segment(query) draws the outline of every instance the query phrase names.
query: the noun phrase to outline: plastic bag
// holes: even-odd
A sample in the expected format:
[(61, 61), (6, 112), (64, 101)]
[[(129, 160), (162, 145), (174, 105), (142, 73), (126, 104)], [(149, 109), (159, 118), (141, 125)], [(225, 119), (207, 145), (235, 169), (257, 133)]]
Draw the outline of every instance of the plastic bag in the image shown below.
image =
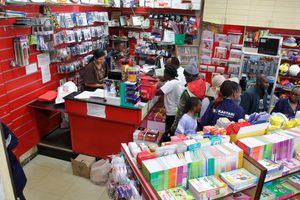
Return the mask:
[(95, 184), (97, 184), (106, 183), (108, 179), (109, 172), (111, 169), (111, 165), (109, 161), (110, 160), (106, 160), (102, 159), (93, 164), (91, 168), (90, 177), (91, 181)]

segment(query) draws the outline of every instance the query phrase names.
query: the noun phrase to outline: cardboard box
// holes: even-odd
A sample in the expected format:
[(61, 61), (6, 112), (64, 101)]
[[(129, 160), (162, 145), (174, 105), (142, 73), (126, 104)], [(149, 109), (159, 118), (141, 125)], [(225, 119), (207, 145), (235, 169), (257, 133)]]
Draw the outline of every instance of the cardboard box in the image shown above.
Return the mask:
[(84, 177), (89, 179), (90, 177), (90, 172), (92, 164), (95, 163), (96, 159), (95, 157), (88, 156), (80, 154), (80, 155), (77, 156), (76, 159), (71, 159), (72, 165), (73, 175)]

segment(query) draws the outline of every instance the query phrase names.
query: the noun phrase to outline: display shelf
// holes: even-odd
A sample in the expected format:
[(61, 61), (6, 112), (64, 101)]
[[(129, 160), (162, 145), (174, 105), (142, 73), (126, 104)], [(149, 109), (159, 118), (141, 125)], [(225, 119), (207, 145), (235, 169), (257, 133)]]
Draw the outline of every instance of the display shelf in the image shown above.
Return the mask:
[(6, 2), (6, 5), (22, 6), (29, 5), (38, 5), (55, 6), (87, 6), (85, 7), (90, 6), (97, 6), (106, 7), (110, 7), (109, 5), (103, 4), (89, 4), (79, 3), (81, 4), (73, 3), (56, 3), (44, 2), (36, 3), (32, 2), (28, 1), (30, 2)]
[(157, 193), (147, 181), (138, 167), (136, 163), (132, 157), (129, 149), (127, 145), (128, 144), (122, 143), (121, 146), (121, 150), (126, 158), (130, 166), (140, 183), (142, 187), (142, 190), (144, 194), (146, 199), (151, 200), (158, 200), (160, 199)]
[(287, 75), (278, 75), (279, 78), (289, 79), (293, 79), (300, 80), (300, 77), (296, 77)]
[(292, 175), (299, 173), (300, 173), (300, 170), (297, 170), (297, 171), (289, 173), (290, 174), (283, 175), (279, 177), (266, 181), (264, 182), (267, 183), (272, 182), (286, 177)]
[(286, 59), (282, 59), (281, 62), (282, 63), (296, 64), (300, 64), (300, 61), (294, 61)]
[(109, 26), (109, 28), (114, 28), (129, 29), (137, 29), (146, 30), (150, 28), (151, 27), (141, 27), (127, 26)]
[(274, 55), (264, 54), (253, 52), (251, 52), (243, 51), (244, 54), (249, 55), (258, 56), (263, 57), (278, 58), (279, 60), (280, 56), (278, 55)]
[[(255, 186), (251, 186), (241, 189), (243, 190), (237, 191), (232, 191), (229, 187), (229, 192), (225, 195), (213, 198), (213, 199), (217, 200), (221, 200), (225, 198), (226, 197), (239, 192), (251, 190), (253, 191), (253, 199), (255, 200), (259, 200), (262, 189), (267, 171), (267, 169), (265, 168), (253, 159), (250, 157), (244, 154), (243, 159), (243, 168), (250, 172), (258, 177), (259, 177), (259, 181)], [(145, 195), (146, 199), (151, 200), (158, 200), (160, 199), (156, 191), (152, 188), (151, 184), (147, 181), (142, 173), (138, 167), (135, 160), (132, 157), (129, 149), (127, 145), (128, 144), (122, 143), (121, 145), (121, 149), (124, 155), (132, 169), (137, 178), (141, 184), (142, 188), (142, 192), (143, 190)]]

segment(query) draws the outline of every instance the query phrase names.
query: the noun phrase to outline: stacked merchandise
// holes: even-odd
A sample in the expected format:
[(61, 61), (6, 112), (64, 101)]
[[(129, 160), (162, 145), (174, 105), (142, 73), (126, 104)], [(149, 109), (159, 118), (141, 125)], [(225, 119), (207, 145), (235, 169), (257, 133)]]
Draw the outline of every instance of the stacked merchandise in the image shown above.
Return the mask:
[[(222, 196), (228, 192), (227, 186), (223, 181), (224, 181), (234, 190), (245, 189), (254, 185), (257, 184), (258, 178), (251, 174), (246, 169), (242, 168), (243, 152), (236, 144), (227, 143), (222, 144), (185, 152), (170, 155), (142, 161), (142, 171), (146, 178), (156, 191), (167, 190), (176, 187), (180, 187), (189, 188), (189, 190), (197, 200), (205, 197)], [(232, 172), (231, 174), (227, 174), (226, 172)], [(222, 180), (218, 178), (219, 174)], [(162, 195), (166, 195), (165, 191)]]
[(237, 169), (232, 171), (221, 173), (221, 177), (223, 181), (224, 180), (226, 184), (228, 184), (231, 189), (235, 192), (240, 191), (253, 186), (257, 184), (258, 182), (258, 177), (255, 176), (242, 167), (241, 169)]
[(278, 160), (287, 159), (291, 159), (293, 155), (294, 149), (294, 138), (282, 132), (277, 132), (272, 134), (261, 136), (239, 139), (237, 143), (239, 147), (243, 149), (245, 153), (257, 161), (260, 160), (267, 158), (277, 161)]
[(187, 191), (184, 188), (180, 187), (176, 187), (178, 188), (173, 188), (166, 190), (165, 190), (158, 192), (159, 195), (161, 200), (194, 200), (195, 198)]
[(230, 33), (228, 34), (216, 34), (210, 31), (205, 30), (202, 34), (202, 37), (200, 53), (200, 70), (205, 77), (207, 81), (210, 81), (206, 75), (210, 74), (212, 78), (216, 74), (221, 74), (233, 77), (238, 77), (240, 72), (242, 55), (241, 47), (242, 49), (241, 40), (241, 34)]
[(283, 169), (285, 167), (281, 164), (276, 162), (269, 159), (265, 159), (258, 161), (258, 162), (268, 170), (266, 176), (265, 181), (269, 181), (280, 177), (283, 175)]
[(219, 196), (221, 197), (227, 194), (228, 192), (228, 186), (220, 179), (215, 175), (211, 176), (208, 176), (190, 180), (189, 183), (189, 190), (194, 196), (196, 200), (208, 199), (212, 198), (216, 198)]
[(283, 181), (274, 181), (265, 185), (262, 191), (260, 200), (281, 200), (290, 198), (294, 197), (294, 191), (288, 187), (285, 186), (282, 182)]
[(127, 70), (127, 81), (125, 82), (121, 82), (120, 85), (120, 92), (121, 102), (121, 106), (131, 108), (135, 108), (136, 104), (140, 102), (141, 100), (141, 88), (140, 75), (140, 71), (138, 67), (128, 67)]

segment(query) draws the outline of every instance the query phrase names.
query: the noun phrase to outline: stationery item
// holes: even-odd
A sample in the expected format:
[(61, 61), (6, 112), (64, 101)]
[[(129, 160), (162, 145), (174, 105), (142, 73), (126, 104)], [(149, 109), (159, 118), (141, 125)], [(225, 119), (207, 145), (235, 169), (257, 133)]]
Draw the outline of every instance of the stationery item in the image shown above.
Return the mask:
[(276, 182), (273, 182), (264, 187), (272, 193), (273, 193), (273, 199), (279, 200), (286, 199), (287, 199), (294, 196), (294, 191), (286, 187), (279, 181), (274, 181)]
[(300, 188), (300, 174), (299, 173), (294, 175), (293, 175), (288, 178), (288, 182), (292, 185), (297, 188)]
[(279, 163), (277, 163), (269, 159), (265, 159), (263, 160), (257, 161), (266, 168), (267, 168), (268, 172), (267, 170), (267, 174), (265, 180), (266, 181), (268, 181), (281, 177), (283, 172), (283, 165)]
[(253, 186), (257, 184), (259, 178), (255, 176), (242, 167), (241, 169), (239, 169), (228, 172), (221, 173), (220, 177), (221, 177), (223, 181), (229, 185), (232, 190), (236, 192), (237, 191), (243, 190), (249, 187)]
[(197, 200), (204, 199), (210, 199), (220, 195), (225, 194), (228, 192), (228, 188), (226, 184), (220, 179), (215, 175), (211, 176), (202, 177), (197, 179), (193, 179), (189, 181), (189, 190), (194, 196)]
[(23, 36), (19, 36), (14, 39), (14, 46), (15, 60), (16, 66), (25, 66), (29, 65), (29, 42), (27, 37)]
[(285, 168), (284, 171), (284, 175), (295, 172), (300, 170), (300, 161), (297, 160), (297, 159), (291, 158), (293, 159), (284, 159), (279, 161), (279, 163), (281, 163), (284, 167)]

